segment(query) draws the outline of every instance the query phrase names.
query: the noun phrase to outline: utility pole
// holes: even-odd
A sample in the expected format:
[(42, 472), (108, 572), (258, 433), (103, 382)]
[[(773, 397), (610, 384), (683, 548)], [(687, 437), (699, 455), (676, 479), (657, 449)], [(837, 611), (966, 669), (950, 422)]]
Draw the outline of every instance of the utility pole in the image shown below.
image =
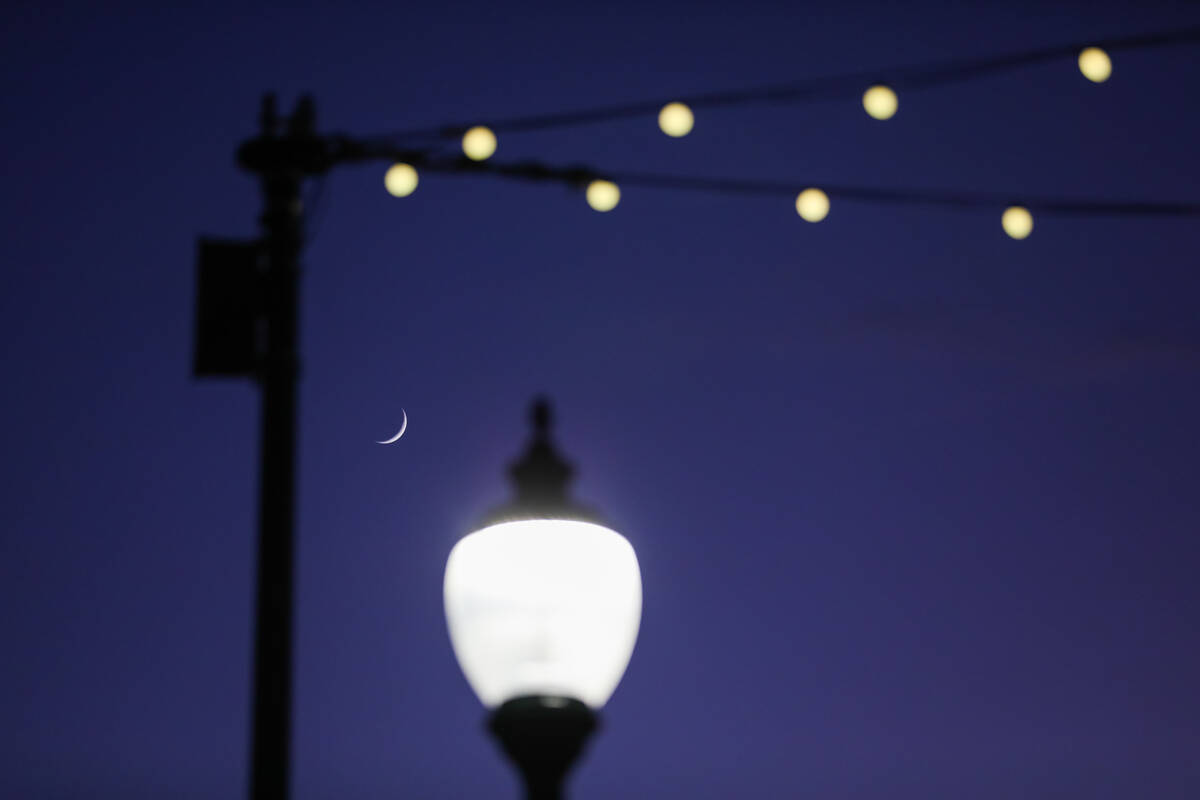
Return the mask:
[(263, 196), (262, 238), (244, 242), (201, 240), (194, 375), (201, 376), (245, 376), (255, 378), (261, 387), (260, 458), (252, 727), (249, 793), (251, 800), (285, 800), (289, 797), (295, 547), (294, 510), (296, 467), (296, 392), (299, 369), (298, 318), (300, 255), (303, 244), (302, 180), (325, 171), (329, 167), (328, 144), (314, 136), (315, 110), (311, 97), (302, 98), (291, 116), (280, 120), (272, 94), (262, 99), (259, 136), (243, 143), (237, 152), (239, 165), (258, 176)]
[[(298, 332), (300, 257), (304, 242), (303, 182), (339, 164), (384, 161), (420, 165), (444, 172), (485, 172), (488, 167), (466, 158), (433, 160), (428, 151), (403, 148), (383, 138), (358, 139), (338, 134), (318, 136), (315, 131), (315, 106), (310, 96), (301, 97), (290, 117), (279, 116), (273, 94), (262, 98), (258, 135), (241, 143), (237, 152), (238, 165), (258, 177), (263, 197), (260, 238), (245, 240), (202, 238), (198, 242), (196, 328), (193, 373), (196, 377), (253, 378), (261, 388), (260, 455), (251, 754), (249, 800), (285, 800), (289, 797), (295, 549), (294, 508), (296, 469), (297, 382), (300, 366)], [(585, 182), (590, 175), (580, 168), (553, 169), (534, 163), (495, 167), (492, 172), (511, 179)], [(462, 130), (447, 127), (440, 135), (460, 137)]]
[(260, 140), (244, 145), (239, 155), (243, 166), (259, 175), (263, 196), (262, 228), (264, 257), (261, 288), (263, 353), (257, 376), (261, 387), (260, 459), (257, 580), (250, 797), (255, 800), (288, 798), (291, 717), (294, 568), (294, 499), (296, 432), (296, 386), (299, 368), (298, 341), (299, 256), (302, 245), (303, 216), (301, 186), (304, 175), (283, 142), (312, 128), (313, 106), (303, 102), (287, 125), (284, 140), (277, 139), (274, 100), (264, 100), (260, 123)]

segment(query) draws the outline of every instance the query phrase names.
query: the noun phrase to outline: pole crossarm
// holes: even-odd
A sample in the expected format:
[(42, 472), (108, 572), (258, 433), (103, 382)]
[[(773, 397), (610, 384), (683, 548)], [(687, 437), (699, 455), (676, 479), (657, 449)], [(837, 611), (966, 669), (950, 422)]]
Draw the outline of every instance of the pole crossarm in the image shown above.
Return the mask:
[(425, 163), (431, 151), (403, 147), (375, 138), (358, 139), (344, 134), (333, 134), (322, 136), (308, 134), (300, 136), (278, 137), (260, 136), (244, 141), (237, 151), (238, 163), (249, 171), (261, 174), (281, 170), (291, 170), (306, 176), (320, 176), (336, 165), (388, 160), (419, 164)]

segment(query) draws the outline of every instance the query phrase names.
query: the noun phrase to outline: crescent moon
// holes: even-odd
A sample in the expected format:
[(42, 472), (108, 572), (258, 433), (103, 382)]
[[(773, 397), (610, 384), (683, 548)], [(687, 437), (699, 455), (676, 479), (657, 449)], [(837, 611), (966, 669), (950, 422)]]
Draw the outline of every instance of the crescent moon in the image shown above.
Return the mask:
[(407, 415), (403, 408), (402, 409), (403, 420), (400, 430), (392, 437), (388, 439), (376, 442), (380, 444), (390, 444), (395, 442), (401, 438), (405, 431), (407, 426)]

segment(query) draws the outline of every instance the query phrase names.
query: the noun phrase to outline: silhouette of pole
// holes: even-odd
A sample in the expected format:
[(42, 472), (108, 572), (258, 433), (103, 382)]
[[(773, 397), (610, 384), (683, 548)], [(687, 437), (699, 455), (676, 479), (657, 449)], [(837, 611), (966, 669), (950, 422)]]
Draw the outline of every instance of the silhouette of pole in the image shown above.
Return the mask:
[(490, 715), (487, 726), (521, 774), (525, 787), (525, 800), (562, 800), (566, 797), (563, 784), (568, 773), (580, 755), (588, 739), (599, 725), (599, 716), (579, 700), (564, 697), (524, 696), (506, 701)]
[(298, 338), (299, 258), (303, 243), (302, 180), (324, 167), (317, 155), (322, 148), (313, 135), (315, 113), (311, 99), (301, 99), (282, 136), (278, 136), (274, 98), (269, 95), (263, 100), (260, 137), (245, 143), (239, 151), (240, 163), (259, 176), (263, 194), (262, 237), (258, 270), (259, 311), (262, 324), (257, 376), (262, 391), (255, 639), (254, 654), (252, 744), (249, 787), (251, 800), (286, 800), (289, 792), (292, 672), (294, 553), (294, 501), (296, 437), (296, 388), (299, 366)]
[(300, 177), (288, 168), (267, 171), (262, 177), (264, 208), (262, 219), (267, 252), (264, 288), (266, 349), (260, 373), (261, 395), (259, 514), (251, 797), (257, 800), (288, 797), (291, 708), (294, 551), (295, 419), (296, 414), (298, 261), (301, 240)]

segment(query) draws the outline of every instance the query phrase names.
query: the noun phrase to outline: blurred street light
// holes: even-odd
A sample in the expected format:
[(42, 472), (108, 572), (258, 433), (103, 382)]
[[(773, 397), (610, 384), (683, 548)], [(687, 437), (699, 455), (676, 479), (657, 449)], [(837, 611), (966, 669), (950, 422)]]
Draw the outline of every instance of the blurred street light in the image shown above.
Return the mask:
[(530, 800), (561, 798), (563, 780), (597, 723), (597, 713), (613, 693), (632, 655), (641, 617), (641, 577), (634, 550), (624, 537), (603, 524), (595, 512), (570, 500), (567, 490), (574, 469), (558, 455), (550, 439), (551, 414), (547, 401), (537, 400), (532, 408), (533, 435), (524, 455), (508, 469), (517, 493), (513, 501), (489, 514), (479, 529), (460, 540), (451, 551), (445, 571), (444, 602), (452, 647), (469, 684), (490, 711), (489, 728), (521, 772)]

